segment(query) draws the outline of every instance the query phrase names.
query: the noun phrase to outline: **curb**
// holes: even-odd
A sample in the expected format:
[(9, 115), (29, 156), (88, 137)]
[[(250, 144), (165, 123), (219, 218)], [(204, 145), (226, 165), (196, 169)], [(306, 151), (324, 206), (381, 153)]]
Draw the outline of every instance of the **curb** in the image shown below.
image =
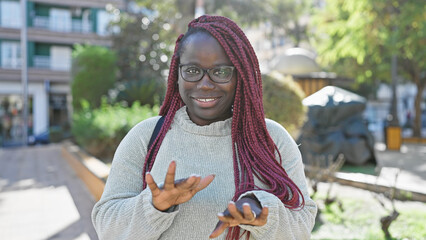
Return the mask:
[[(79, 147), (68, 141), (62, 142), (62, 154), (67, 161), (88, 188), (91, 193), (98, 202), (104, 190), (106, 180), (109, 174), (110, 168), (101, 161), (87, 154)], [(392, 194), (394, 199), (406, 201), (415, 201), (426, 202), (426, 194), (409, 190), (402, 189), (387, 185), (378, 183), (378, 177), (360, 173), (348, 173), (338, 172), (336, 173), (323, 174), (321, 178), (316, 180), (322, 182), (333, 183), (333, 182), (374, 192), (388, 195), (388, 196)], [(310, 171), (305, 167), (306, 176), (310, 176)]]
[(91, 156), (86, 153), (80, 148), (69, 141), (62, 142), (62, 154), (63, 156), (76, 173), (78, 177), (82, 180), (92, 195), (98, 202), (101, 197), (105, 186), (106, 178), (108, 177), (110, 169), (109, 167), (99, 160)]
[[(426, 194), (410, 190), (403, 189), (393, 186), (383, 184), (378, 182), (378, 177), (361, 173), (351, 173), (337, 172), (333, 174), (329, 173), (322, 175), (320, 179), (316, 179), (321, 182), (333, 183), (339, 183), (339, 184), (353, 187), (370, 191), (378, 193), (382, 193), (391, 198), (392, 197), (397, 200), (406, 201), (413, 201), (426, 202)], [(305, 169), (306, 176), (312, 175), (309, 170)], [(362, 181), (359, 180), (362, 179)]]

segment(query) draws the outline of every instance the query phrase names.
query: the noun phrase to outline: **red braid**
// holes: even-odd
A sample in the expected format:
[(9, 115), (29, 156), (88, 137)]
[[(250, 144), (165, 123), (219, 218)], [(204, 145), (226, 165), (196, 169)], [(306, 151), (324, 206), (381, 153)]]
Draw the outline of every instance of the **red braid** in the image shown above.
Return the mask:
[[(200, 31), (208, 33), (220, 43), (238, 73), (236, 90), (233, 110), (232, 133), (235, 193), (233, 198), (235, 202), (240, 195), (248, 191), (257, 189), (272, 193), (280, 199), (287, 208), (294, 209), (304, 207), (304, 201), (302, 193), (295, 183), (290, 179), (282, 166), (282, 159), (277, 147), (267, 131), (263, 107), (262, 94), (262, 80), (258, 60), (253, 48), (246, 36), (236, 23), (227, 18), (218, 16), (202, 16), (188, 23), (189, 30), (184, 36), (182, 35), (177, 39), (174, 54), (172, 58), (168, 79), (167, 91), (164, 103), (161, 108), (160, 115), (165, 116), (163, 127), (148, 152), (146, 159), (151, 158), (151, 162), (148, 171), (150, 171), (161, 144), (171, 124), (177, 110), (181, 108), (184, 104), (180, 96), (177, 84), (178, 78), (179, 55), (186, 38), (192, 34)], [(240, 227), (232, 227), (228, 233), (227, 239), (240, 239)], [(265, 189), (256, 186), (254, 181), (255, 177), (269, 188)], [(144, 172), (144, 188), (146, 187), (145, 176)], [(279, 163), (275, 158), (278, 153)], [(144, 171), (147, 167), (145, 162)]]

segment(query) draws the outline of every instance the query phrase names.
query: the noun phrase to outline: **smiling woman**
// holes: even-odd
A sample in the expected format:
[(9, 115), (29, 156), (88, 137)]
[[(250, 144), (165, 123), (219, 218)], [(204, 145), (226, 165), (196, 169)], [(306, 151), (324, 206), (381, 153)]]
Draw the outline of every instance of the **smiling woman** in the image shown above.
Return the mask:
[(231, 107), (234, 101), (236, 82), (236, 74), (232, 74), (233, 68), (232, 64), (225, 52), (217, 40), (207, 33), (203, 32), (198, 32), (183, 39), (178, 52), (180, 56), (180, 73), (178, 82), (180, 95), (187, 108), (188, 115), (193, 122), (200, 126), (207, 125), (217, 121), (221, 121), (231, 117), (232, 115)]
[[(232, 20), (217, 16), (202, 16), (189, 23), (187, 32), (176, 40), (175, 52), (172, 58), (165, 101), (159, 113), (164, 121), (163, 125), (158, 125), (160, 117), (151, 118), (141, 122), (128, 133), (116, 151), (111, 170), (102, 198), (95, 206), (92, 214), (93, 222), (101, 239), (204, 239), (208, 238), (229, 239), (309, 239), (317, 209), (308, 192), (300, 153), (295, 142), (282, 126), (271, 120), (265, 119), (262, 100), (262, 80), (256, 55), (242, 30)], [(159, 132), (153, 131), (160, 126)]]

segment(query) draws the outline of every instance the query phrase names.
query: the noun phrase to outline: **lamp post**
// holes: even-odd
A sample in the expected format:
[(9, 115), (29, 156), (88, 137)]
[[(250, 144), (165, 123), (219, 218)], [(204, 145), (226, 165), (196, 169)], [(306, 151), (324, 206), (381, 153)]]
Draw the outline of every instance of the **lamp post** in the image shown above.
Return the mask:
[(20, 0), (21, 6), (21, 42), (20, 40), (21, 48), (21, 69), (23, 104), (22, 116), (23, 122), (23, 144), (27, 146), (28, 140), (28, 82), (27, 49), (27, 0)]
[(396, 55), (392, 55), (391, 62), (391, 67), (392, 93), (392, 97), (390, 109), (389, 118), (388, 117), (389, 122), (389, 126), (399, 126), (399, 120), (397, 114), (397, 57)]
[(388, 125), (386, 128), (386, 140), (387, 148), (391, 150), (399, 150), (402, 142), (401, 135), (401, 129), (398, 118), (397, 113), (397, 56), (394, 54), (391, 59), (391, 69), (392, 91), (392, 99), (387, 121), (388, 121)]

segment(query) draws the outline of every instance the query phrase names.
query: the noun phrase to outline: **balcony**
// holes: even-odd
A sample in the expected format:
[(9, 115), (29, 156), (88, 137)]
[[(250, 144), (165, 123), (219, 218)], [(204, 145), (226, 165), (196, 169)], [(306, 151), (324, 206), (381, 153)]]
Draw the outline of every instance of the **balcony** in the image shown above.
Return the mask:
[(37, 28), (46, 29), (52, 31), (59, 32), (63, 32), (86, 33), (91, 33), (92, 31), (92, 26), (93, 24), (89, 21), (80, 20), (72, 19), (54, 19), (49, 17), (39, 16), (35, 16), (33, 22), (33, 27)]
[(19, 58), (6, 58), (8, 59), (3, 59), (1, 63), (1, 68), (10, 69), (20, 69), (21, 67), (21, 59)]
[(48, 56), (34, 56), (33, 59), (34, 66), (35, 68), (46, 69), (50, 69), (50, 57)]
[(62, 62), (52, 61), (50, 56), (37, 56), (37, 55), (33, 57), (34, 68), (41, 69), (47, 69), (57, 71), (69, 71), (71, 67), (71, 59), (68, 60), (70, 61), (60, 61)]

